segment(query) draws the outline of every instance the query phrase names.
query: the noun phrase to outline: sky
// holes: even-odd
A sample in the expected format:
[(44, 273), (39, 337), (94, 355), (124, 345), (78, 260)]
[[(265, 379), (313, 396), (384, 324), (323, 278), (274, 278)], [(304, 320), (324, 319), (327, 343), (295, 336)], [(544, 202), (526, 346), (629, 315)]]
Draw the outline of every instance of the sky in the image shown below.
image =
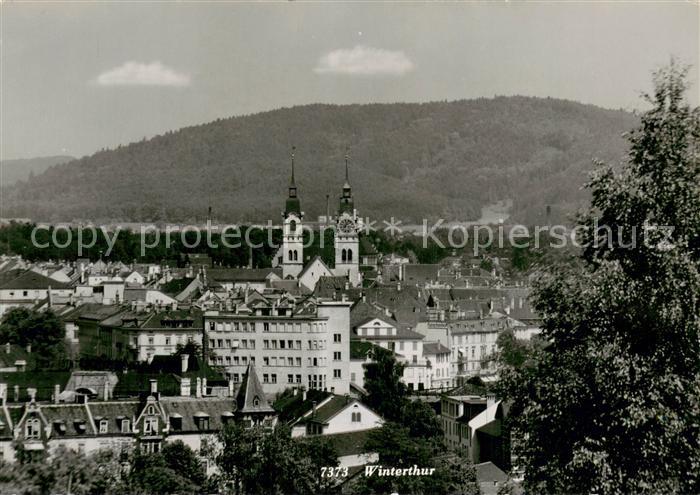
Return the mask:
[(639, 94), (651, 88), (651, 72), (674, 57), (692, 66), (690, 103), (698, 103), (699, 2), (629, 2), (527, 3), (521, 2), (417, 3), (309, 2), (253, 3), (209, 2), (81, 2), (27, 3), (0, 0), (0, 158), (5, 159), (64, 154), (81, 156), (179, 128), (232, 116), (310, 103), (418, 102), (512, 95), (548, 96), (575, 100), (608, 108), (643, 109)]

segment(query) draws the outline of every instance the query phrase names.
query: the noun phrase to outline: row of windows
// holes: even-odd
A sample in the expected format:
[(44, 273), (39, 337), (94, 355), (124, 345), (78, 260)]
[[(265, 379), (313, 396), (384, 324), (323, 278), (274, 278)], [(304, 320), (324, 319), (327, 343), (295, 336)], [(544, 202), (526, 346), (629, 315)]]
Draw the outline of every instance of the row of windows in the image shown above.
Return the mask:
[(300, 367), (302, 364), (302, 357), (280, 357), (273, 356), (269, 357), (263, 357), (263, 366), (296, 366)]
[(209, 348), (232, 348), (251, 349), (255, 349), (255, 339), (243, 339), (239, 340), (225, 339), (209, 339)]
[(210, 356), (209, 360), (212, 365), (239, 365), (243, 365), (247, 366), (250, 361), (250, 364), (255, 364), (255, 356)]
[[(220, 322), (210, 321), (208, 326), (209, 331), (230, 332), (256, 332), (256, 330), (264, 332), (277, 332), (298, 333), (302, 333), (302, 322), (296, 322), (279, 321), (275, 322), (238, 321), (230, 322)], [(326, 331), (326, 324), (323, 322), (310, 322), (306, 324), (308, 333), (321, 333)]]

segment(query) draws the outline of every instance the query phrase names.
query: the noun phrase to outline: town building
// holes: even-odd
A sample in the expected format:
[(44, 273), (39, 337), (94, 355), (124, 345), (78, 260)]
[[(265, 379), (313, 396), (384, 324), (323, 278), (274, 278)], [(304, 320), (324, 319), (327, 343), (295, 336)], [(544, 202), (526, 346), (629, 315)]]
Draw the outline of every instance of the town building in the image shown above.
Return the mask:
[(262, 378), (262, 388), (269, 394), (280, 392), (291, 386), (303, 386), (309, 389), (325, 390), (338, 394), (349, 393), (350, 302), (308, 298), (298, 301), (293, 297), (281, 294), (252, 292), (217, 309), (206, 310), (204, 314), (204, 343), (210, 364), (220, 367), (227, 377), (238, 383), (249, 364), (255, 364)]

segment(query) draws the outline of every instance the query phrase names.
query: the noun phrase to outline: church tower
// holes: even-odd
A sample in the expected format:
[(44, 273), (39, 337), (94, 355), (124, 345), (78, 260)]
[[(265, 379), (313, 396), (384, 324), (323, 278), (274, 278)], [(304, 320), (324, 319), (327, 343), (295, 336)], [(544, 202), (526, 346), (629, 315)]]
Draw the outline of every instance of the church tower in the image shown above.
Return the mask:
[(359, 267), (359, 232), (361, 225), (354, 206), (351, 187), (349, 182), (348, 155), (345, 155), (345, 179), (337, 217), (334, 241), (335, 255), (335, 264), (334, 275), (339, 276), (347, 276), (351, 285), (356, 286), (360, 285), (361, 281)]
[(288, 197), (285, 204), (285, 209), (283, 213), (282, 271), (283, 269), (283, 278), (291, 277), (296, 278), (303, 268), (303, 231), (302, 224), (303, 214), (297, 194), (294, 171), (295, 146), (293, 147), (291, 157), (291, 178), (289, 188)]

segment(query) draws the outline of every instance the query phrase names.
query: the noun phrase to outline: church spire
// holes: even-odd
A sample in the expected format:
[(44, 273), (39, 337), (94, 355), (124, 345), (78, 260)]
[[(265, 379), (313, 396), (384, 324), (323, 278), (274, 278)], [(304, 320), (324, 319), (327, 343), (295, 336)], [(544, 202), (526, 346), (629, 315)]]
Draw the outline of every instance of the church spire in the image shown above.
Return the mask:
[(345, 160), (345, 181), (348, 185), (349, 183), (349, 171), (348, 167), (349, 155), (349, 151), (346, 147)]
[(349, 181), (349, 151), (346, 147), (345, 162), (345, 182), (343, 186), (342, 195), (340, 199), (340, 213), (345, 212), (352, 213), (353, 209), (354, 209), (352, 195), (352, 190)]
[(291, 159), (291, 175), (290, 186), (294, 186), (295, 184), (294, 163), (296, 146), (292, 146)]
[(290, 182), (288, 190), (288, 197), (286, 201), (284, 214), (285, 218), (288, 213), (294, 213), (301, 216), (300, 202), (297, 195), (297, 189), (295, 181), (295, 153), (296, 147), (292, 145), (291, 158), (291, 173)]

